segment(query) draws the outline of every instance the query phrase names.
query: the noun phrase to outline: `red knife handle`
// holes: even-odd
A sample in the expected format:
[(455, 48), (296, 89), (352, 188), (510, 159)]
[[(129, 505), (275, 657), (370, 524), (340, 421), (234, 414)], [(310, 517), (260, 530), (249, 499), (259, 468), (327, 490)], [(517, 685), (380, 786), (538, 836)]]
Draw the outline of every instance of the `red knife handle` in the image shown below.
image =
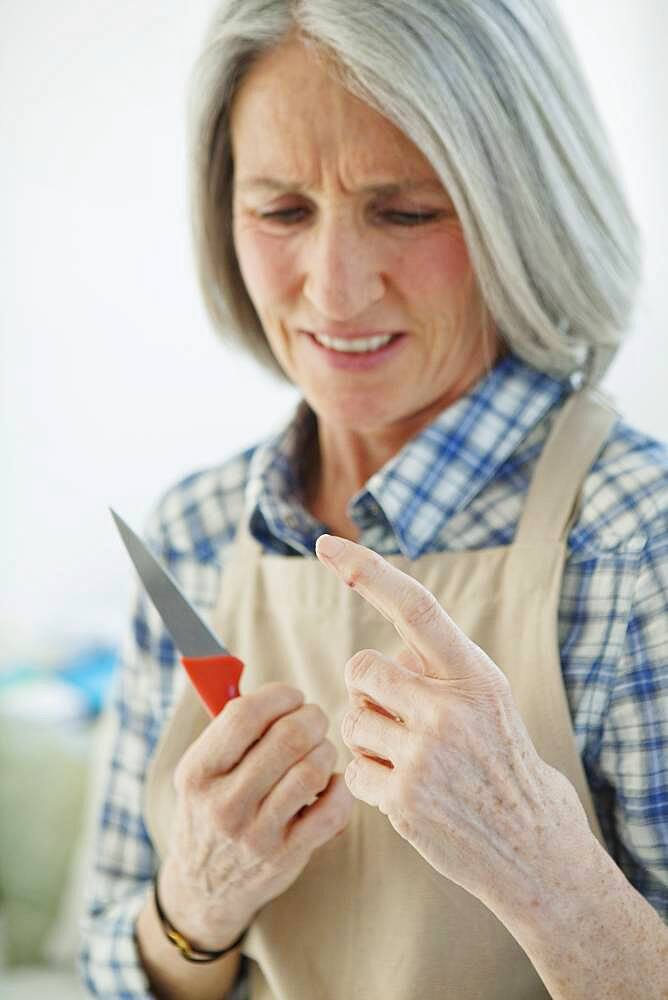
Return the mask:
[(241, 660), (231, 655), (214, 655), (205, 657), (182, 657), (182, 662), (194, 686), (205, 705), (214, 716), (220, 713), (229, 700), (239, 696), (239, 684), (244, 665)]

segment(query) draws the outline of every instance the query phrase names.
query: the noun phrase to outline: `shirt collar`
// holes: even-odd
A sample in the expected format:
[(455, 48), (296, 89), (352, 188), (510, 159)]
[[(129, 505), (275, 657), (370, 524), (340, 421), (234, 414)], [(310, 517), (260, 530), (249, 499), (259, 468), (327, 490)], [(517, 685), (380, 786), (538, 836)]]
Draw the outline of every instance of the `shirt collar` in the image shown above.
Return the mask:
[(264, 545), (275, 548), (276, 539), (305, 555), (314, 553), (317, 537), (327, 529), (306, 510), (301, 502), (301, 470), (310, 446), (317, 433), (316, 416), (303, 398), (287, 426), (277, 434), (258, 445), (251, 458), (245, 497), (246, 510), (250, 512), (249, 527), (254, 537)]
[[(348, 516), (362, 527), (372, 518), (384, 517), (395, 535), (400, 552), (413, 560), (432, 548), (448, 521), (472, 501), (542, 418), (572, 387), (569, 380), (560, 380), (534, 369), (512, 353), (507, 354), (461, 398), (444, 410), (366, 482), (348, 503)], [(247, 491), (251, 532), (263, 542), (268, 532), (304, 554), (313, 554), (316, 538), (327, 528), (309, 514), (299, 502), (299, 470), (305, 444), (315, 430), (315, 416), (303, 399), (286, 429), (257, 447), (251, 462)]]

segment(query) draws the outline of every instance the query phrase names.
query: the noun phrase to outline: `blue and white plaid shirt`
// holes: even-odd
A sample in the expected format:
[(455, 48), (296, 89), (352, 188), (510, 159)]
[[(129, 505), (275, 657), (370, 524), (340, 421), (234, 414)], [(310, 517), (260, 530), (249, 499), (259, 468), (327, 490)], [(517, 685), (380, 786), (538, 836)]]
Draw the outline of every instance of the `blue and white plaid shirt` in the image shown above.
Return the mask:
[[(558, 624), (562, 668), (577, 742), (608, 848), (631, 883), (668, 920), (668, 447), (618, 420), (585, 482), (579, 516), (569, 536), (569, 551), (563, 577)], [(412, 559), (426, 553), (511, 545), (534, 467), (555, 416), (572, 386), (538, 372), (510, 353), (465, 396), (444, 411), (371, 478), (349, 503), (349, 516), (360, 527), (360, 543), (384, 555), (401, 553)], [(94, 995), (132, 1000), (151, 996), (134, 944), (133, 929), (157, 862), (141, 816), (146, 769), (161, 729), (184, 680), (174, 647), (155, 611), (140, 593), (126, 643), (114, 701), (116, 731), (99, 827), (95, 869), (91, 881), (82, 962), (86, 982)], [(196, 606), (208, 614), (217, 601), (222, 571), (247, 497), (252, 506), (251, 531), (268, 552), (313, 558), (316, 538), (327, 528), (305, 511), (299, 500), (299, 459), (310, 410), (302, 403), (290, 424), (275, 436), (215, 467), (193, 474), (171, 489), (157, 506), (146, 536)]]

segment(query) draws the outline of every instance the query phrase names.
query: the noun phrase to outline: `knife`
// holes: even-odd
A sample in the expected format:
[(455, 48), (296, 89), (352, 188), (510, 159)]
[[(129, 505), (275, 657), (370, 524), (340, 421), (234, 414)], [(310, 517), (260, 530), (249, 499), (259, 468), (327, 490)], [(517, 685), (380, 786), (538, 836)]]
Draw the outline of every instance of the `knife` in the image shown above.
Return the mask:
[(124, 544), (144, 586), (159, 613), (181, 656), (181, 660), (199, 696), (212, 715), (217, 715), (231, 699), (239, 696), (239, 683), (244, 666), (243, 662), (231, 654), (210, 629), (184, 595), (171, 575), (157, 560), (142, 541), (117, 513), (109, 508)]

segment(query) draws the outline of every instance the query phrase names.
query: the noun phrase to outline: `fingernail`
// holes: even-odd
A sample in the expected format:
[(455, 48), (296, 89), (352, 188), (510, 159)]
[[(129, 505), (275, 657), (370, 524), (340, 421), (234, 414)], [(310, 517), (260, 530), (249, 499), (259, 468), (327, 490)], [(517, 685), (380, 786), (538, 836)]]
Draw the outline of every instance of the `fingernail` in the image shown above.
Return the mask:
[(318, 539), (316, 545), (317, 554), (321, 554), (329, 558), (336, 558), (342, 552), (345, 547), (345, 543), (342, 539), (326, 534), (322, 534)]

